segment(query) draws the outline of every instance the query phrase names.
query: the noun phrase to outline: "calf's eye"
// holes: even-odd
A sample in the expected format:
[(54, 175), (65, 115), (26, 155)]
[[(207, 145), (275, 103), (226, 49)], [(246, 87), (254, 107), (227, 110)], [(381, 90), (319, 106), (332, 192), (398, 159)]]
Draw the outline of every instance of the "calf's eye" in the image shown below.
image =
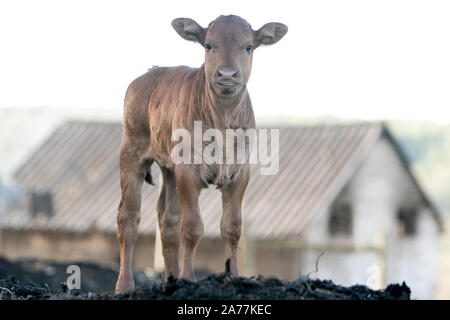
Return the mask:
[(211, 50), (211, 45), (209, 44), (205, 44), (205, 48), (207, 52)]
[(249, 54), (251, 52), (253, 47), (250, 45), (248, 46), (247, 46), (246, 50)]

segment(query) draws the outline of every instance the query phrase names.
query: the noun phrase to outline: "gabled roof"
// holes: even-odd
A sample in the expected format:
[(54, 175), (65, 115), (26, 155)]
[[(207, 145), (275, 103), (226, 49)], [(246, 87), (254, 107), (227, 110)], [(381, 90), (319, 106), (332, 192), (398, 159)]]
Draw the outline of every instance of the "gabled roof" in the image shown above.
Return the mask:
[[(282, 238), (293, 235), (300, 235), (305, 226), (315, 214), (319, 214), (328, 208), (382, 135), (390, 137), (408, 171), (406, 159), (382, 123), (359, 123), (349, 125), (286, 127), (280, 129), (279, 171), (277, 175), (261, 176), (257, 166), (253, 168), (253, 173), (244, 199), (243, 212), (247, 230), (253, 238)], [(65, 231), (72, 232), (87, 232), (93, 229), (111, 233), (116, 232), (116, 213), (120, 198), (120, 190), (118, 160), (122, 129), (121, 123), (82, 122), (68, 122), (56, 130), (17, 171), (13, 178), (28, 191), (52, 191), (55, 213), (51, 216), (39, 215), (32, 218), (26, 209), (10, 212), (2, 223), (4, 228)], [(200, 207), (205, 227), (205, 237), (219, 237), (219, 225), (222, 209), (220, 191), (211, 188), (203, 191), (200, 197)], [(139, 229), (141, 233), (150, 234), (155, 232), (158, 188), (144, 183), (142, 203), (142, 217)], [(417, 185), (437, 221), (441, 225), (438, 213)], [(155, 164), (152, 170), (154, 181), (158, 184), (159, 170)]]

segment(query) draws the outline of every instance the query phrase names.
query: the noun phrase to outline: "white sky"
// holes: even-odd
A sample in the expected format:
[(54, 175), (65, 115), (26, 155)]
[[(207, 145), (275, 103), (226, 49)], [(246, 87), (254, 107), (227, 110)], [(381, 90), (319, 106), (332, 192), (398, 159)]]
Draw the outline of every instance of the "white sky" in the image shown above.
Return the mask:
[(279, 21), (288, 25), (289, 31), (285, 38), (271, 47), (257, 48), (254, 57), (254, 64), (249, 86), (256, 115), (261, 116), (289, 116), (310, 117), (330, 115), (346, 118), (423, 120), (450, 123), (450, 1), (379, 1), (281, 1), (250, 1), (246, 0), (208, 1), (39, 1), (2, 1), (0, 5), (0, 106), (37, 106), (122, 108), (123, 97), (128, 83), (154, 65), (164, 66), (179, 65), (201, 66), (204, 54), (202, 48), (179, 37), (171, 27), (170, 22), (175, 17), (191, 17), (204, 26), (220, 14), (237, 14), (248, 20), (255, 29), (270, 21)]

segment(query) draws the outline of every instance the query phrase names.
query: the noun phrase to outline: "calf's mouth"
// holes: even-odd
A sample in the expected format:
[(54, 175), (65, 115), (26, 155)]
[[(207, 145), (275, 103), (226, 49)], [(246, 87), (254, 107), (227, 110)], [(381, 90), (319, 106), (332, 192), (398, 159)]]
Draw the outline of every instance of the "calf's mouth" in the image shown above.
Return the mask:
[(213, 87), (217, 88), (216, 93), (220, 94), (221, 95), (232, 95), (240, 91), (241, 84), (238, 83), (234, 81), (222, 81), (218, 82), (215, 82)]

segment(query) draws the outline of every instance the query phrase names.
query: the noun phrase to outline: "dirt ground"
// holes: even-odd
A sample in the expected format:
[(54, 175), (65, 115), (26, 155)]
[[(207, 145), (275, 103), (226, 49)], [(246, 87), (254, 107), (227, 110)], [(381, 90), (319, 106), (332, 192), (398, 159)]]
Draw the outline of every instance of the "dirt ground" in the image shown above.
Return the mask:
[(0, 300), (23, 299), (48, 299), (52, 300), (71, 299), (189, 299), (218, 299), (222, 300), (233, 299), (295, 299), (340, 299), (365, 300), (369, 299), (384, 300), (410, 299), (410, 288), (405, 284), (391, 284), (384, 290), (375, 291), (360, 285), (349, 287), (338, 286), (330, 281), (313, 279), (302, 277), (294, 281), (281, 280), (273, 277), (232, 278), (229, 273), (213, 274), (208, 274), (204, 271), (197, 274), (198, 282), (170, 279), (165, 284), (161, 279), (161, 275), (156, 275), (151, 279), (141, 272), (135, 275), (136, 290), (127, 294), (113, 295), (114, 286), (119, 272), (115, 270), (88, 263), (72, 263), (79, 266), (81, 270), (81, 290), (68, 290), (65, 281), (69, 275), (66, 271), (68, 265), (34, 260), (25, 260), (13, 262), (0, 258)]

